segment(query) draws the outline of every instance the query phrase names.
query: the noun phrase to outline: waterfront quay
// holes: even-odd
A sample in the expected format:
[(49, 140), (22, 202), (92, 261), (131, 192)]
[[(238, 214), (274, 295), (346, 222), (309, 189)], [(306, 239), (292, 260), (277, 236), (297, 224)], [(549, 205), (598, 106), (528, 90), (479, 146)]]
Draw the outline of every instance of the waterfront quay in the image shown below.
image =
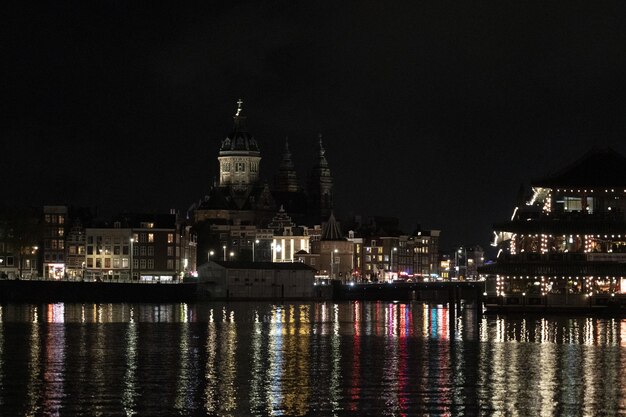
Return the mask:
[(336, 285), (334, 289), (334, 294), (336, 298), (344, 300), (358, 300), (417, 301), (447, 303), (453, 303), (463, 300), (467, 302), (480, 302), (484, 291), (485, 282), (477, 281), (443, 281), (439, 282), (404, 282), (372, 283)]
[(197, 285), (184, 283), (156, 283), (121, 281), (100, 282), (96, 281), (74, 281), (37, 279), (29, 280), (0, 280), (0, 302), (99, 302), (179, 302), (195, 300)]

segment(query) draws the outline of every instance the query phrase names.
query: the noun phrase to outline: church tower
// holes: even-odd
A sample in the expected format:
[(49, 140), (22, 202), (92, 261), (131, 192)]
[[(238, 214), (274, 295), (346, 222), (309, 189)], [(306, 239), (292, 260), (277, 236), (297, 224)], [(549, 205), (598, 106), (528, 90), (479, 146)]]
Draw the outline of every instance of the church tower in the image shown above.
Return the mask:
[(286, 137), (285, 146), (278, 172), (275, 178), (275, 191), (280, 192), (298, 192), (300, 189), (297, 178), (297, 174), (295, 170), (288, 144), (288, 140)]
[(245, 124), (246, 118), (243, 114), (242, 105), (243, 103), (241, 99), (236, 103), (238, 104), (236, 113), (234, 117), (234, 126), (232, 132), (222, 141), (218, 159), (220, 167), (220, 179), (219, 183), (220, 187), (230, 187), (234, 190), (239, 192), (248, 191), (259, 181), (259, 168), (261, 157), (258, 145), (254, 137), (248, 132)]
[(331, 214), (333, 207), (332, 189), (333, 185), (333, 181), (329, 167), (325, 155), (325, 150), (322, 141), (322, 136), (320, 133), (319, 138), (319, 149), (318, 160), (316, 164), (313, 168), (310, 176), (307, 189), (308, 195), (309, 216), (314, 220), (327, 219)]

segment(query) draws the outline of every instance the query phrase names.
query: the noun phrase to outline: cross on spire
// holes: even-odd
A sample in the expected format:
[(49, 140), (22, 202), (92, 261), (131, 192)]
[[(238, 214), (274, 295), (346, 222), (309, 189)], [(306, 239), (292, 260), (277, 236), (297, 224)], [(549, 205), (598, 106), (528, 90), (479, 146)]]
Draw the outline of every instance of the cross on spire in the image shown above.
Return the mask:
[(237, 102), (237, 111), (235, 117), (236, 117), (240, 116), (241, 110), (242, 112), (242, 108), (243, 100), (241, 99), (240, 98)]

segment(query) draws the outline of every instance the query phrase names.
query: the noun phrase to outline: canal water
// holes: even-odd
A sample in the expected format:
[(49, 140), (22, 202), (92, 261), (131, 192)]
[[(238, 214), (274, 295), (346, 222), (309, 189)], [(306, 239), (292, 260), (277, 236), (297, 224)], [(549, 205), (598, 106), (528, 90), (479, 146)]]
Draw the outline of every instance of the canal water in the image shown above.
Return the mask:
[(596, 416), (626, 415), (626, 319), (584, 316), (476, 316), (472, 308), (452, 311), (445, 305), (379, 302), (266, 303), (234, 302), (185, 304), (5, 304), (0, 307), (0, 415), (5, 416), (176, 416)]

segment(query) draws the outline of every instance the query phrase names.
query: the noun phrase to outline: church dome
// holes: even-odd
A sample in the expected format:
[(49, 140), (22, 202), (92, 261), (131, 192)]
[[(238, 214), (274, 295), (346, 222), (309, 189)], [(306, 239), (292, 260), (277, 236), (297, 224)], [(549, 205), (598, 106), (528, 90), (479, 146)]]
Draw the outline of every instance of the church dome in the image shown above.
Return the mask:
[(256, 139), (248, 132), (245, 124), (246, 118), (242, 113), (242, 100), (239, 100), (237, 111), (234, 117), (234, 124), (233, 129), (229, 135), (221, 142), (220, 153), (239, 152), (252, 152), (259, 153), (260, 151)]

